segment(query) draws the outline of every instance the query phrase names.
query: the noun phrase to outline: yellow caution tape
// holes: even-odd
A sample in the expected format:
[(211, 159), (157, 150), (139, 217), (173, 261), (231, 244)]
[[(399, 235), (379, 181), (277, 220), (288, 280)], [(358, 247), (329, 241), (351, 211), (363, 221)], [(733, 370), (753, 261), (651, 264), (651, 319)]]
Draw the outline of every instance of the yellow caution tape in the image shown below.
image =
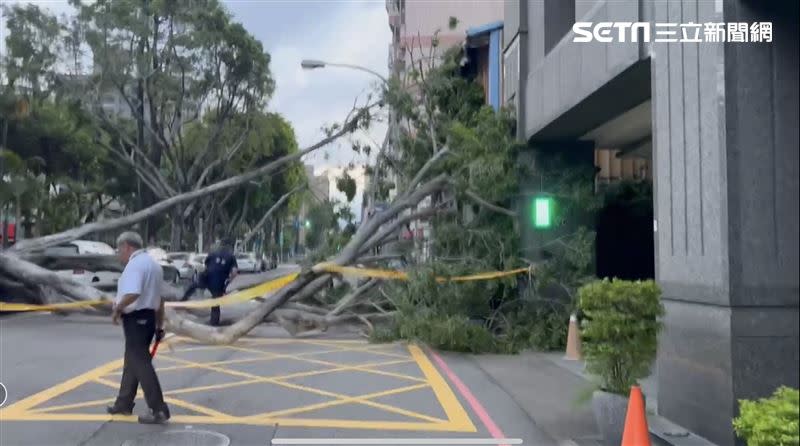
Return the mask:
[[(255, 286), (250, 288), (238, 291), (216, 299), (212, 298), (194, 301), (178, 302), (167, 302), (165, 305), (172, 308), (208, 308), (217, 306), (221, 306), (248, 301), (272, 292), (285, 286), (291, 282), (297, 277), (298, 273), (293, 273)], [(46, 311), (54, 311), (111, 304), (111, 301), (101, 300), (75, 302), (41, 305), (0, 302), (0, 312)]]
[(505, 271), (489, 272), (472, 275), (447, 278), (436, 278), (439, 280), (458, 282), (472, 281), (487, 280), (511, 276), (531, 271), (530, 268), (519, 268), (513, 270)]
[(164, 305), (171, 308), (207, 308), (227, 305), (244, 302), (251, 300), (277, 290), (292, 282), (298, 275), (298, 273), (293, 273), (247, 289), (241, 290), (216, 299), (212, 298), (203, 300), (179, 302), (168, 302)]
[(319, 266), (320, 270), (331, 273), (336, 273), (353, 276), (389, 279), (395, 279), (404, 280), (408, 279), (408, 274), (404, 272), (387, 270), (340, 266), (328, 263), (326, 263)]
[[(275, 291), (287, 285), (297, 278), (300, 273), (293, 273), (264, 283), (217, 298), (180, 302), (167, 302), (166, 306), (172, 308), (207, 308), (234, 304), (249, 301)], [(101, 300), (75, 302), (41, 305), (0, 302), (0, 312), (49, 311), (54, 311), (111, 304), (111, 301)], [(397, 280), (408, 280), (409, 277), (407, 273), (399, 271), (350, 267), (328, 264), (320, 265), (319, 269), (326, 272), (353, 276)], [(465, 276), (445, 277), (437, 277), (436, 280), (441, 283), (449, 281), (456, 282), (487, 280), (510, 276), (529, 271), (529, 268), (519, 268), (515, 270), (488, 272)]]
[[(342, 266), (328, 263), (320, 265), (319, 269), (328, 272), (354, 276), (376, 278), (406, 280), (408, 279), (408, 274), (404, 272), (390, 270), (372, 269)], [(529, 271), (529, 268), (519, 268), (515, 270), (488, 272), (465, 276), (445, 277), (436, 277), (437, 282), (445, 282), (449, 281), (458, 282), (485, 280), (500, 278), (514, 275)]]
[(90, 301), (85, 301), (65, 303), (42, 305), (0, 302), (0, 312), (12, 312), (35, 311), (50, 311), (67, 309), (84, 307), (95, 306), (106, 304), (111, 304), (111, 301), (99, 300), (94, 300)]

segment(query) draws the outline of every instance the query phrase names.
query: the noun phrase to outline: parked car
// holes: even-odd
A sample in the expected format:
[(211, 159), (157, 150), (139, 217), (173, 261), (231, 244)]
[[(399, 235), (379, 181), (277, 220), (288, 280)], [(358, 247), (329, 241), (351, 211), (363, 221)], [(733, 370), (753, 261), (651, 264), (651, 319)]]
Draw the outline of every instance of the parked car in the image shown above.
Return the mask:
[(254, 253), (250, 252), (236, 254), (236, 259), (239, 272), (249, 272), (254, 273), (259, 272), (261, 268), (259, 260)]
[(156, 247), (146, 248), (146, 251), (162, 267), (163, 273), (163, 280), (169, 283), (178, 284), (180, 280), (180, 275), (177, 268), (174, 266), (172, 261), (168, 258), (168, 254), (164, 249)]
[(188, 263), (194, 268), (196, 274), (203, 272), (205, 269), (205, 261), (207, 254), (197, 253), (190, 254)]
[(188, 279), (194, 279), (197, 270), (190, 261), (193, 254), (186, 252), (175, 252), (167, 254), (167, 259), (172, 262), (172, 266), (176, 268), (178, 272), (179, 279), (183, 280)]
[[(59, 257), (58, 256), (105, 255), (116, 256), (116, 250), (106, 243), (86, 240), (76, 240), (64, 244), (44, 249), (43, 254), (47, 256)], [(57, 270), (55, 271), (59, 276), (71, 279), (83, 284), (103, 289), (114, 288), (121, 274), (120, 272), (112, 271), (89, 271), (81, 269), (72, 269), (70, 270)]]

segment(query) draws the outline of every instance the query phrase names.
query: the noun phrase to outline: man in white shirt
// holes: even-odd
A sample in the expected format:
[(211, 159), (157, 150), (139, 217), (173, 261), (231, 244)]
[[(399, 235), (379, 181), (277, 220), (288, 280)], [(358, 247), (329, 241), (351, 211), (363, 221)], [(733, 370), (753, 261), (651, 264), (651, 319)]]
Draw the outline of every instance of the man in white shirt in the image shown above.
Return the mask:
[(160, 266), (143, 248), (142, 238), (134, 232), (125, 232), (118, 237), (117, 246), (119, 257), (126, 266), (118, 281), (117, 292), (112, 315), (113, 324), (118, 324), (122, 321), (125, 338), (125, 349), (123, 373), (118, 397), (114, 405), (107, 408), (107, 413), (131, 415), (139, 383), (141, 386), (151, 413), (139, 417), (139, 422), (146, 424), (164, 424), (170, 417), (169, 410), (163, 399), (163, 395), (158, 378), (153, 367), (149, 347), (154, 335), (159, 340), (163, 338), (164, 304), (161, 294), (163, 272)]

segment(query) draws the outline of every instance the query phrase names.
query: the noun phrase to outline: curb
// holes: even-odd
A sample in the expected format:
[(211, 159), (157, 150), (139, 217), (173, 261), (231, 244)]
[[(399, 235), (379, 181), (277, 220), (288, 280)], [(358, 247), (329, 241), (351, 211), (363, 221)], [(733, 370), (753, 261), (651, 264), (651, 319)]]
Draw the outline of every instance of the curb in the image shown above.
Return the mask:
[(659, 415), (648, 415), (647, 419), (649, 429), (651, 436), (657, 437), (663, 445), (674, 446), (716, 446), (715, 444), (705, 439), (690, 432), (686, 429), (678, 425)]

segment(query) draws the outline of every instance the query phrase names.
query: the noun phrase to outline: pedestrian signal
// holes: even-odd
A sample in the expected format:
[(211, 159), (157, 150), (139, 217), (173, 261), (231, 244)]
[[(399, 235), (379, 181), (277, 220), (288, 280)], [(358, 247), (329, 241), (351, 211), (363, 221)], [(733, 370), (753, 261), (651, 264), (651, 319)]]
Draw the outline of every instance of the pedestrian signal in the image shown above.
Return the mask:
[(539, 229), (549, 229), (553, 227), (555, 214), (555, 204), (552, 197), (535, 197), (532, 208), (532, 219), (534, 228)]

